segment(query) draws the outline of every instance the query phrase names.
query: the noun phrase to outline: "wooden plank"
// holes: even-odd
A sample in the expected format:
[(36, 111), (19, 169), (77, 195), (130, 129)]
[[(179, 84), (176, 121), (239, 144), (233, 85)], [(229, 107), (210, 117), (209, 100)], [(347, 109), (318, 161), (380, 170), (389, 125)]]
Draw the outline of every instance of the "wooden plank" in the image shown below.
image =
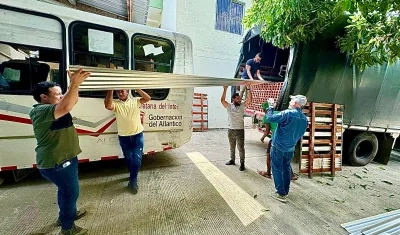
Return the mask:
[[(334, 177), (335, 175), (335, 170), (336, 146), (337, 140), (336, 136), (332, 135), (331, 140), (332, 151), (331, 154), (331, 176)], [(332, 125), (332, 133), (336, 133), (337, 132), (336, 128), (337, 124), (336, 122), (338, 113), (336, 104), (333, 105), (332, 116), (332, 120), (333, 118)]]
[[(331, 158), (331, 154), (322, 154), (320, 155), (316, 155), (315, 154), (314, 159), (320, 159), (322, 158), (327, 159)], [(303, 155), (302, 154), (301, 159), (307, 159), (308, 157), (308, 155)], [(340, 158), (341, 156), (341, 154), (336, 154), (335, 156), (336, 158)]]
[[(332, 122), (332, 118), (330, 117), (316, 117), (315, 120), (315, 122), (320, 123), (326, 123), (331, 124)], [(337, 118), (337, 123), (342, 123), (342, 118)], [(307, 119), (310, 121), (310, 117), (308, 115)]]
[[(320, 139), (322, 140), (317, 139), (315, 140), (314, 141), (314, 145), (328, 144), (331, 145), (331, 139)], [(303, 139), (302, 143), (306, 145), (307, 145), (309, 141), (307, 139)], [(342, 140), (340, 139), (336, 139), (336, 143), (342, 143)]]
[[(316, 124), (315, 127), (315, 129), (326, 130), (331, 130), (332, 128), (332, 124), (320, 125), (322, 124)], [(336, 128), (337, 132), (342, 132), (342, 126), (338, 125), (336, 125)]]
[(207, 94), (201, 93), (194, 93), (194, 96), (209, 96)]
[(208, 130), (208, 128), (206, 127), (204, 128), (193, 128), (193, 131), (199, 131)]
[[(330, 110), (315, 110), (316, 115), (331, 115), (332, 113), (332, 111)], [(310, 110), (303, 110), (304, 115), (305, 114), (309, 114), (310, 112)], [(344, 113), (341, 111), (337, 111), (338, 115), (342, 115)]]
[[(314, 148), (314, 143), (315, 125), (315, 108), (313, 103), (311, 103), (310, 106), (311, 115), (310, 122), (310, 130), (309, 151), (309, 170), (308, 177), (311, 178), (313, 173), (313, 166)], [(302, 148), (303, 150), (303, 147)]]
[[(309, 102), (303, 107), (310, 107), (310, 104), (313, 103), (314, 105), (314, 107), (319, 108), (321, 107), (326, 108), (332, 108), (332, 105), (334, 104), (326, 103), (310, 102)], [(336, 104), (339, 109), (343, 107), (342, 105)]]
[(319, 107), (326, 108), (332, 108), (332, 104), (322, 103), (314, 103), (314, 107), (318, 107), (319, 109)]
[[(323, 151), (332, 151), (332, 146), (328, 145), (330, 146), (313, 146), (313, 152), (316, 151), (318, 152)], [(311, 147), (302, 147), (302, 152), (309, 152), (310, 148)], [(341, 147), (340, 145), (336, 147), (336, 151), (341, 151), (342, 147), (342, 145)]]
[(202, 120), (204, 121), (200, 120), (193, 120), (193, 122), (208, 122), (208, 120)]
[[(200, 104), (193, 104), (193, 106), (197, 107), (201, 107), (203, 105)], [(203, 107), (208, 107), (207, 103), (205, 106), (204, 104)]]
[[(331, 137), (332, 135), (332, 133), (330, 132), (315, 132), (314, 135), (316, 137)], [(342, 135), (342, 133), (340, 132), (336, 132), (336, 136), (338, 137), (341, 137)], [(304, 136), (310, 136), (310, 132), (308, 131), (309, 132), (305, 132)]]
[[(313, 169), (313, 173), (322, 173), (331, 172), (331, 168), (325, 168), (321, 169)], [(307, 169), (304, 169), (300, 170), (300, 173), (304, 173), (304, 174), (309, 172), (309, 170)], [(337, 168), (336, 166), (335, 171), (341, 171), (341, 168)]]

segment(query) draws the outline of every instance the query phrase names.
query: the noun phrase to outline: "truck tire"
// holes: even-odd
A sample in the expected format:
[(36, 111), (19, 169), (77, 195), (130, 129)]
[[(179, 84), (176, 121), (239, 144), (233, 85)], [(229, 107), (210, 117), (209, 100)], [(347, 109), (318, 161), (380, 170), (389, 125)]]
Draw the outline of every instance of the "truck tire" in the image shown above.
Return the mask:
[(356, 166), (364, 166), (366, 165), (374, 159), (378, 151), (378, 140), (375, 134), (368, 132), (363, 132), (355, 137), (351, 143), (351, 144), (348, 151), (348, 158), (349, 160), (351, 165)]

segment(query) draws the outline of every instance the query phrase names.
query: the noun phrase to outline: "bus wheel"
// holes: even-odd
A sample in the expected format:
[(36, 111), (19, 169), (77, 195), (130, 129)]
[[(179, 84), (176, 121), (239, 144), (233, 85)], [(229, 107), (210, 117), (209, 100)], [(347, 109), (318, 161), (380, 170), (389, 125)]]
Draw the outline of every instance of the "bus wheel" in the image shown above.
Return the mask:
[(348, 158), (350, 162), (351, 165), (356, 166), (364, 166), (366, 165), (374, 159), (378, 151), (378, 140), (375, 134), (368, 132), (363, 132), (355, 137), (352, 141), (349, 148), (348, 153)]

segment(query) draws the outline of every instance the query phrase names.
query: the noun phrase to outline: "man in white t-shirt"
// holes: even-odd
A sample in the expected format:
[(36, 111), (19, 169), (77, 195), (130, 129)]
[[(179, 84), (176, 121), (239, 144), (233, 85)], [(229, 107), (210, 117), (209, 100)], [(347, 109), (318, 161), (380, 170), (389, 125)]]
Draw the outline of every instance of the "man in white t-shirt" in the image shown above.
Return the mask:
[(244, 111), (246, 106), (252, 102), (252, 96), (251, 91), (249, 86), (246, 86), (247, 90), (247, 100), (242, 104), (240, 94), (236, 93), (232, 95), (232, 103), (227, 103), (226, 98), (227, 86), (225, 86), (221, 97), (221, 102), (223, 106), (227, 109), (228, 115), (228, 137), (230, 145), (230, 153), (231, 159), (225, 165), (235, 165), (235, 149), (237, 145), (239, 151), (240, 161), (240, 165), (239, 170), (244, 171), (245, 167), (244, 165), (245, 157), (244, 140), (245, 142), (244, 123)]

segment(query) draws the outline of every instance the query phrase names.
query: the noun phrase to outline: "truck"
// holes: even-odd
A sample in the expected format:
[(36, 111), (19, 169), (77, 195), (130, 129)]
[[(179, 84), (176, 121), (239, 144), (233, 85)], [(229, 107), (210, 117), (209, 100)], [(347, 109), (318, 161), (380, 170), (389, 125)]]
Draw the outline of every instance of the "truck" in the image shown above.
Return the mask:
[(269, 98), (277, 98), (277, 110), (287, 109), (290, 100), (289, 95), (304, 94), (310, 102), (339, 104), (344, 106), (343, 121), (343, 139), (342, 158), (343, 162), (355, 166), (364, 166), (373, 161), (387, 165), (396, 140), (400, 133), (400, 63), (378, 65), (366, 68), (362, 71), (352, 64), (348, 55), (341, 53), (336, 43), (337, 35), (343, 35), (347, 19), (342, 19), (332, 25), (310, 42), (297, 44), (289, 48), (279, 49), (264, 40), (260, 36), (260, 27), (255, 27), (249, 30), (243, 40), (238, 64), (235, 73), (235, 77), (240, 77), (247, 60), (252, 58), (260, 51), (263, 55), (260, 70), (262, 77), (270, 83), (252, 89), (254, 101), (246, 110), (246, 114), (252, 116), (256, 120), (261, 120), (264, 114), (261, 105)]

